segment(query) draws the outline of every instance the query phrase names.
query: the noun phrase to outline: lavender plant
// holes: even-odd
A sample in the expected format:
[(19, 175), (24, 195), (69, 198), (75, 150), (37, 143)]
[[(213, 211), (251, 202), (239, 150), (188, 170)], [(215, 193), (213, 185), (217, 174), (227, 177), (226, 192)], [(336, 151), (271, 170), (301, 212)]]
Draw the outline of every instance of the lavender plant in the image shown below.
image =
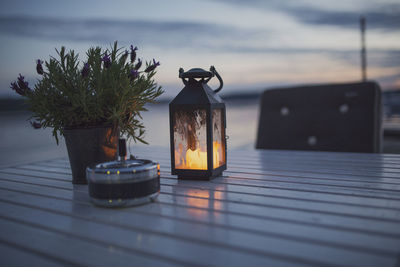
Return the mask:
[[(57, 50), (58, 58), (52, 57), (47, 61), (37, 60), (36, 69), (41, 78), (32, 90), (21, 74), (16, 81), (11, 83), (11, 88), (21, 95), (25, 97), (29, 108), (33, 112), (31, 124), (34, 128), (49, 127), (53, 128), (53, 134), (58, 144), (58, 136), (63, 134), (65, 128), (82, 128), (96, 126), (112, 126), (135, 141), (146, 143), (143, 138), (145, 131), (140, 112), (146, 111), (145, 104), (153, 101), (164, 92), (154, 81), (155, 69), (161, 63), (154, 61), (145, 63), (144, 71), (139, 71), (142, 64), (140, 59), (136, 60), (136, 47), (131, 46), (130, 52), (118, 47), (117, 42), (109, 50), (98, 47), (91, 48), (86, 52), (87, 58), (85, 62), (80, 62), (73, 49), (67, 52), (64, 46)], [(130, 54), (130, 60), (127, 59)]]

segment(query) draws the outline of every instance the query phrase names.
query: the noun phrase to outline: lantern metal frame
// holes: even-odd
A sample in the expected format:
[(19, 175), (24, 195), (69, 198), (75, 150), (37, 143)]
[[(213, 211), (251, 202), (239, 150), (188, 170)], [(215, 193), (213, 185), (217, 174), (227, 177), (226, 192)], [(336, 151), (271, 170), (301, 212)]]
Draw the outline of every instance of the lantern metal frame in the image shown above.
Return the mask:
[[(181, 68), (179, 77), (183, 80), (185, 86), (182, 90), (169, 104), (170, 130), (171, 171), (171, 175), (178, 175), (178, 179), (184, 179), (207, 180), (220, 175), (226, 169), (227, 165), (226, 122), (226, 107), (224, 101), (215, 93), (221, 90), (223, 83), (221, 78), (216, 71), (214, 67), (211, 67), (209, 72), (201, 69), (192, 69), (185, 73)], [(181, 111), (198, 110), (206, 110), (206, 134), (207, 156), (207, 170), (187, 169), (175, 169), (175, 153), (174, 130), (175, 121), (174, 120), (174, 115), (176, 111)], [(224, 146), (224, 164), (214, 169), (213, 162), (213, 117), (212, 119), (213, 110), (221, 109), (223, 134), (220, 135)], [(220, 80), (220, 87), (213, 91), (206, 83), (215, 75)]]

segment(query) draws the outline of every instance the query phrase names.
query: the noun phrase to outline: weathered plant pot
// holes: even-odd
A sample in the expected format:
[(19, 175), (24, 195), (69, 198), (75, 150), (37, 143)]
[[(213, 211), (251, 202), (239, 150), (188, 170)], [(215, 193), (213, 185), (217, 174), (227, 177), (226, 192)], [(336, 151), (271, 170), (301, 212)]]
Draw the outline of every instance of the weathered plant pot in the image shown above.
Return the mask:
[(88, 127), (86, 128), (64, 128), (64, 135), (68, 153), (73, 178), (72, 181), (73, 184), (87, 184), (86, 175), (86, 167), (93, 164), (104, 162), (117, 160), (118, 155), (117, 151), (119, 131), (111, 127)]

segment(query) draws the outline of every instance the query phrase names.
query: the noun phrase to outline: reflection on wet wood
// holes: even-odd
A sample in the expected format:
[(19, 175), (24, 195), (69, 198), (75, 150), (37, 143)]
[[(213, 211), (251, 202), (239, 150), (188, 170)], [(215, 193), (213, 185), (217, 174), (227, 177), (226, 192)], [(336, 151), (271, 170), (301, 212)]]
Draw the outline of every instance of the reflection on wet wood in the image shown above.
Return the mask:
[(89, 201), (86, 185), (72, 186), (68, 160), (63, 158), (20, 165), (0, 169), (0, 227), (0, 246), (3, 252), (2, 261), (7, 265), (20, 265), (27, 262), (39, 265), (134, 265), (239, 266), (248, 265), (295, 266), (308, 265), (395, 266), (400, 252), (400, 156), (386, 154), (376, 155), (344, 153), (284, 151), (229, 151), (228, 167), (223, 176), (210, 181), (183, 181), (170, 174), (169, 149), (147, 147), (134, 149), (138, 156), (159, 161), (161, 165), (161, 193), (156, 202), (146, 205), (123, 209), (106, 209), (93, 206)]

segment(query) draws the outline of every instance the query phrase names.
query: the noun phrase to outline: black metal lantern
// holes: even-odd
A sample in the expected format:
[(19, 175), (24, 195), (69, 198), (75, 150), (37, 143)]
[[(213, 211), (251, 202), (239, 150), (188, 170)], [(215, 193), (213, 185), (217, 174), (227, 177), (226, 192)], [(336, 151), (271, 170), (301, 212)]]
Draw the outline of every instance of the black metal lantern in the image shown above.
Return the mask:
[[(225, 136), (226, 120), (226, 109), (225, 104), (222, 100), (216, 93), (222, 89), (223, 83), (222, 79), (212, 65), (209, 72), (199, 68), (192, 69), (186, 72), (181, 68), (179, 71), (179, 78), (181, 78), (185, 86), (182, 90), (169, 105), (170, 120), (171, 162), (171, 171), (173, 175), (177, 175), (181, 179), (208, 179), (220, 175), (226, 168), (226, 140)], [(214, 75), (218, 78), (220, 85), (218, 89), (213, 90), (206, 84)]]

